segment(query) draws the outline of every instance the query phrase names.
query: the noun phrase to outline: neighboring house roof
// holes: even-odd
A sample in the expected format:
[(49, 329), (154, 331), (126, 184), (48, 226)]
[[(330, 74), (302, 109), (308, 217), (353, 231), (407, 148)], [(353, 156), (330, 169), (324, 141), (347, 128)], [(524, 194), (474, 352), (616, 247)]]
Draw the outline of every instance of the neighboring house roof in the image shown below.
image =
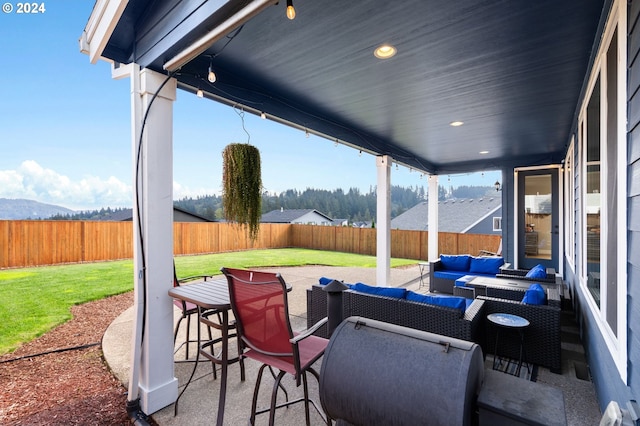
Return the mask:
[[(439, 231), (444, 232), (464, 233), (484, 219), (490, 216), (501, 215), (501, 197), (489, 197), (491, 196), (477, 199), (455, 199), (439, 201), (438, 206), (438, 219)], [(428, 230), (428, 203), (424, 201), (391, 220), (391, 229), (416, 230)]]
[(372, 221), (355, 221), (357, 222), (353, 222), (352, 227), (359, 228), (371, 228), (373, 223)]
[(132, 219), (132, 209), (121, 209), (123, 210), (114, 211), (112, 214), (104, 216), (101, 220), (106, 221), (131, 221)]
[[(174, 206), (174, 221), (177, 222), (213, 222), (213, 221), (204, 217), (199, 215)], [(102, 220), (107, 221), (132, 221), (132, 209), (124, 209), (115, 212), (109, 216), (105, 216)]]
[(271, 211), (262, 215), (260, 222), (265, 223), (294, 223), (298, 219), (308, 214), (314, 213), (323, 217), (326, 221), (331, 223), (333, 219), (314, 209), (281, 209)]

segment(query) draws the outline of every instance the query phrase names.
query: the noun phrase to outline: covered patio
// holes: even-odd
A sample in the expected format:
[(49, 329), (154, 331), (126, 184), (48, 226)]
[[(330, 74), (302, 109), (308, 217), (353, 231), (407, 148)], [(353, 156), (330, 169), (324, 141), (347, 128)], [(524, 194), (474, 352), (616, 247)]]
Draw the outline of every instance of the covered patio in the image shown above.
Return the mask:
[[(552, 373), (547, 368), (538, 368), (536, 381), (562, 390), (564, 394), (567, 420), (568, 425), (598, 424), (600, 413), (593, 383), (576, 375), (575, 365), (584, 361), (580, 343), (575, 341), (577, 332), (575, 324), (567, 324), (563, 327), (565, 336), (563, 370), (561, 374)], [(153, 414), (152, 419), (160, 425), (212, 424), (217, 414), (220, 375), (214, 380), (210, 363), (205, 361), (200, 364), (192, 382), (180, 399), (176, 416), (173, 404)], [(265, 269), (280, 272), (293, 289), (289, 296), (290, 311), (293, 326), (299, 331), (306, 327), (306, 307), (305, 290), (317, 282), (317, 276), (339, 277), (347, 282), (359, 280), (370, 282), (375, 281), (375, 270), (368, 268), (305, 266), (307, 267)], [(130, 352), (129, 341), (134, 320), (133, 309), (129, 309), (113, 322), (105, 334), (103, 345), (105, 359), (118, 378), (125, 384), (130, 380)], [(237, 365), (230, 367), (224, 423), (230, 425), (245, 424), (249, 416), (251, 398), (258, 365), (248, 360), (246, 380), (242, 383)], [(389, 285), (410, 290), (427, 292), (428, 283), (421, 285), (417, 276), (419, 272), (418, 265), (410, 268), (393, 268)], [(302, 407), (298, 405), (277, 413), (276, 425), (301, 425), (304, 418)], [(175, 374), (182, 390), (192, 371), (192, 364), (176, 364)], [(261, 391), (260, 407), (267, 407), (271, 388), (271, 382), (264, 379)], [(302, 394), (301, 388), (296, 388), (293, 380), (289, 377), (285, 384), (290, 396)], [(318, 390), (314, 380), (310, 380), (312, 398), (318, 401)], [(322, 424), (322, 419), (311, 409), (312, 424)], [(267, 416), (258, 416), (258, 424), (266, 424)], [(184, 358), (184, 347), (176, 355), (176, 359)], [(428, 409), (429, 402), (425, 400), (423, 409)], [(180, 334), (179, 339), (184, 340), (184, 336)]]
[(135, 167), (135, 286), (137, 298), (130, 395), (139, 396), (144, 413), (153, 413), (174, 402), (178, 392), (171, 349), (172, 305), (167, 293), (172, 284), (172, 107), (178, 88), (210, 100), (220, 102), (376, 156), (377, 184), (377, 283), (390, 283), (390, 181), (394, 167), (407, 167), (429, 175), (429, 259), (437, 258), (438, 178), (441, 174), (501, 170), (503, 253), (507, 262), (526, 267), (525, 235), (524, 178), (552, 170), (552, 189), (558, 220), (551, 228), (555, 256), (548, 258), (565, 281), (581, 327), (601, 409), (612, 399), (622, 403), (638, 397), (640, 374), (631, 367), (638, 359), (640, 342), (631, 331), (638, 322), (639, 271), (636, 216), (640, 210), (638, 183), (640, 151), (634, 133), (638, 119), (633, 98), (640, 80), (634, 62), (638, 46), (633, 33), (639, 10), (638, 3), (610, 0), (442, 2), (435, 0), (388, 3), (376, 0), (354, 3), (294, 1), (295, 19), (287, 19), (285, 3), (265, 0), (240, 1), (98, 0), (82, 35), (79, 48), (94, 62), (103, 59), (113, 62), (112, 77), (131, 79), (132, 151)]

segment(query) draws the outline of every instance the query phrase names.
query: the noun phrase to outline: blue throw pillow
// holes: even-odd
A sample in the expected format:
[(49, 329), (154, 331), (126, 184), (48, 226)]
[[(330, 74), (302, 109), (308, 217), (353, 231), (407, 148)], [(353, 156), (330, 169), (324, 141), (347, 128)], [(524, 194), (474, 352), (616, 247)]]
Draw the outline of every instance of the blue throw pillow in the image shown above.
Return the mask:
[(470, 260), (470, 267), (469, 272), (472, 273), (488, 274), (493, 275), (500, 273), (500, 268), (504, 263), (504, 259), (501, 257), (472, 257)]
[(441, 255), (440, 258), (443, 268), (447, 270), (460, 271), (468, 271), (470, 262), (471, 256), (467, 255)]
[(538, 264), (528, 271), (525, 277), (529, 278), (538, 279), (547, 278), (546, 269), (543, 265), (539, 264)]
[(535, 283), (530, 286), (528, 290), (525, 291), (525, 294), (522, 300), (522, 303), (533, 305), (544, 305), (546, 296), (543, 288), (539, 283)]
[(461, 311), (461, 313), (464, 313), (466, 306), (466, 302), (465, 298), (453, 296), (436, 295), (422, 294), (416, 293), (412, 291), (407, 291), (406, 299), (411, 301), (453, 308)]
[(376, 295), (395, 298), (404, 298), (407, 291), (405, 288), (383, 287), (371, 286), (361, 283), (357, 283), (350, 287), (352, 290), (357, 291), (363, 293)]

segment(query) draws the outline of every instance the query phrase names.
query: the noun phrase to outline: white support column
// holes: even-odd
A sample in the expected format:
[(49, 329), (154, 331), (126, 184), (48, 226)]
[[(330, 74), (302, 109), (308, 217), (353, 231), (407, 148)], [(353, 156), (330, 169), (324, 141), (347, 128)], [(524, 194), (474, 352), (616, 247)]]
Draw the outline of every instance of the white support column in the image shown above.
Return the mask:
[[(178, 382), (174, 375), (173, 344), (173, 303), (167, 293), (173, 284), (173, 160), (172, 149), (173, 119), (173, 103), (176, 98), (176, 79), (171, 79), (164, 84), (167, 76), (146, 69), (139, 71), (139, 66), (134, 66), (131, 71), (132, 85), (132, 144), (134, 176), (134, 204), (133, 213), (135, 245), (134, 250), (134, 280), (138, 314), (134, 328), (132, 347), (132, 373), (129, 391), (139, 395), (141, 408), (146, 414), (151, 414), (173, 403), (178, 396)], [(140, 131), (143, 127), (143, 133), (141, 151), (139, 156)], [(156, 98), (152, 101), (154, 94), (162, 87)], [(139, 231), (137, 217), (142, 220)], [(146, 123), (142, 123), (148, 108)], [(139, 341), (141, 334), (143, 339), (141, 347)], [(141, 321), (143, 312), (146, 317)]]
[(391, 187), (390, 180), (390, 174), (392, 158), (386, 155), (376, 157), (377, 175), (377, 205), (376, 242), (377, 240), (376, 263), (377, 267), (376, 274), (376, 285), (380, 286), (384, 286), (388, 285), (390, 281), (391, 237), (390, 226), (391, 216), (391, 210), (390, 191)]
[(438, 239), (439, 228), (438, 227), (438, 175), (429, 175), (428, 180), (428, 260), (433, 261), (437, 260), (439, 256)]

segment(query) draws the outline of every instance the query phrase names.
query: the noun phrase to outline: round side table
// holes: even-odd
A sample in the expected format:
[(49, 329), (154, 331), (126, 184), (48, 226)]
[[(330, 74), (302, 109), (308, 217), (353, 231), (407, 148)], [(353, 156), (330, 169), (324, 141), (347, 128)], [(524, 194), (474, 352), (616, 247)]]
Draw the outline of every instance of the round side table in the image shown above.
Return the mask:
[(526, 319), (516, 315), (504, 313), (494, 313), (488, 315), (487, 318), (490, 322), (496, 326), (496, 337), (494, 351), (493, 369), (498, 370), (503, 361), (498, 355), (500, 329), (516, 331), (519, 335), (520, 340), (519, 344), (519, 357), (518, 362), (514, 376), (519, 376), (520, 374), (523, 359), (524, 341), (525, 330), (531, 323)]

